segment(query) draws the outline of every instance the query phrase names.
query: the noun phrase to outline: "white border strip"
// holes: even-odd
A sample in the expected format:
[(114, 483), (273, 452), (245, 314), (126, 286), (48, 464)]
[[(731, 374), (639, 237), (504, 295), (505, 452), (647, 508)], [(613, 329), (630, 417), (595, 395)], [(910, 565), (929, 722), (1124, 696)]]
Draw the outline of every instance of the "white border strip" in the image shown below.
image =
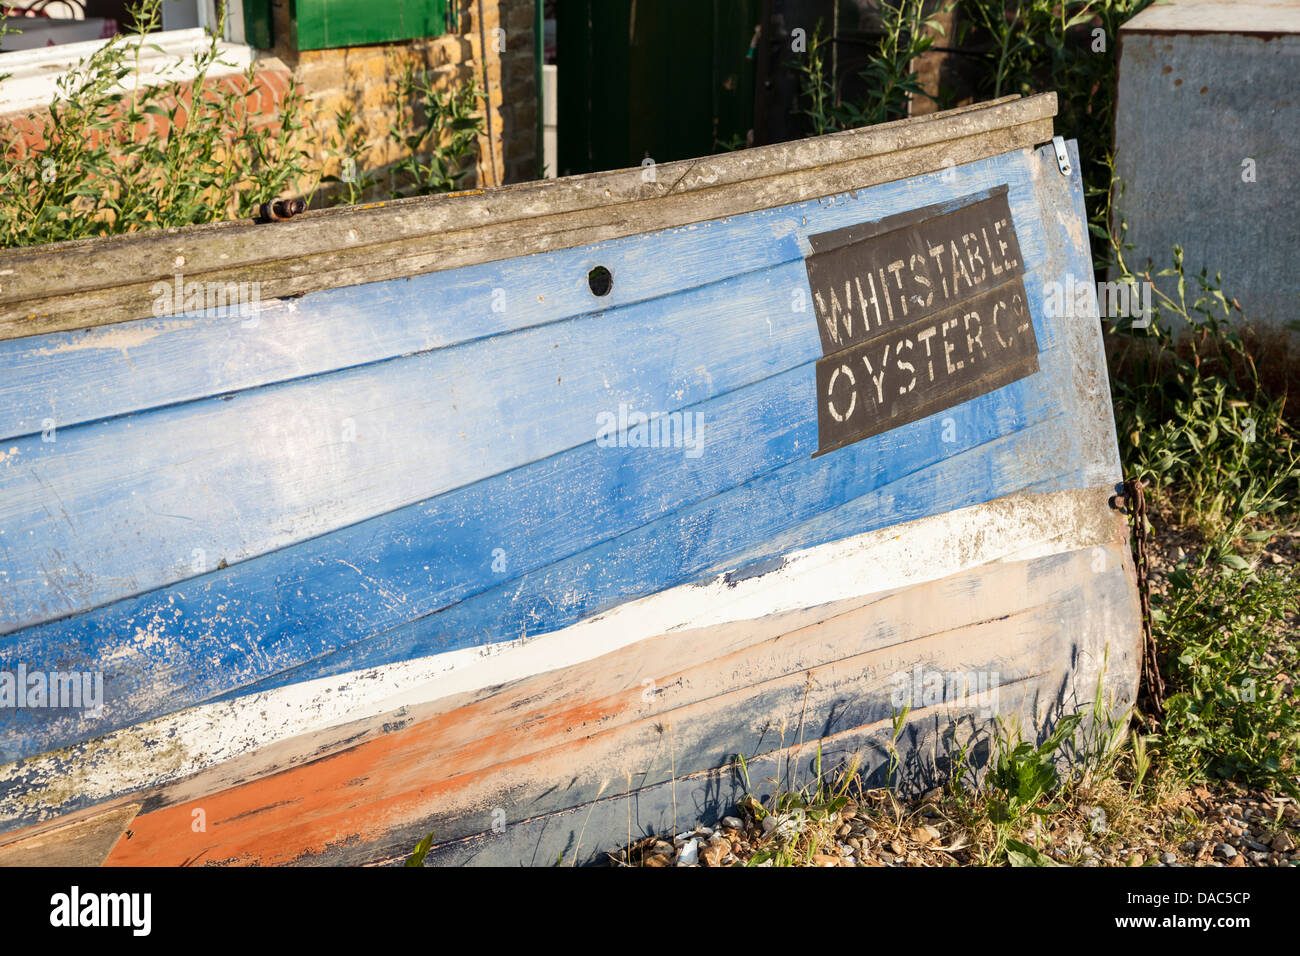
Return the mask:
[[(106, 40), (92, 40), (0, 54), (0, 75), (11, 74), (0, 86), (0, 114), (18, 113), (48, 108), (55, 96), (59, 77), (77, 69), (85, 59), (110, 41)], [(138, 85), (147, 87), (173, 81), (194, 80), (193, 55), (207, 49), (211, 37), (202, 27), (153, 33), (139, 51)], [(245, 44), (219, 41), (220, 57), (207, 74), (212, 77), (242, 73), (254, 59), (255, 51)], [(126, 61), (134, 67), (135, 55), (130, 53)]]

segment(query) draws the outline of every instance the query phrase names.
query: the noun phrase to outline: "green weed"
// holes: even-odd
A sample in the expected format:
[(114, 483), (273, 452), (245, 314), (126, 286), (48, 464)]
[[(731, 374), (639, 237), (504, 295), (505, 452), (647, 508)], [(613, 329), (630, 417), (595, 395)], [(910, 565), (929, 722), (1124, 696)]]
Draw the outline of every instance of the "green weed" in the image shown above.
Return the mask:
[[(284, 100), (281, 123), (271, 126), (259, 112), (248, 109), (242, 91), (229, 84), (204, 84), (221, 55), (215, 32), (208, 47), (192, 56), (193, 82), (174, 80), (153, 86), (136, 86), (131, 82), (150, 31), (159, 21), (161, 0), (144, 0), (133, 8), (134, 33), (115, 37), (58, 80), (56, 95), (42, 124), (43, 147), (28, 151), (11, 140), (0, 157), (0, 246), (10, 247), (249, 216), (263, 202), (275, 198), (309, 172), (300, 146), (302, 92), (292, 84)], [(138, 137), (139, 129), (155, 117), (165, 120), (163, 131)], [(251, 66), (243, 77), (246, 85), (254, 83), (255, 69)]]
[(1300, 752), (1300, 712), (1294, 696), (1294, 676), (1300, 667), (1300, 652), (1293, 640), (1281, 639), (1284, 629), (1292, 629), (1300, 608), (1300, 584), (1288, 572), (1216, 567), (1214, 549), (1207, 549), (1191, 567), (1186, 561), (1171, 576), (1171, 598), (1160, 607), (1162, 667), (1171, 690), (1158, 743), (1159, 752), (1184, 779), (1223, 778), (1262, 788), (1279, 789), (1300, 797), (1295, 781), (1297, 756)]
[(402, 121), (390, 127), (389, 137), (402, 147), (405, 156), (395, 164), (393, 172), (407, 184), (396, 193), (419, 195), (452, 191), (470, 170), (469, 159), (475, 153), (477, 137), (483, 134), (483, 117), (477, 113), (482, 94), (475, 84), (468, 83), (446, 91), (438, 89), (434, 78), (428, 71), (418, 70), (408, 63), (399, 79), (393, 101), (395, 111)]
[(746, 861), (746, 866), (791, 866), (808, 865), (816, 854), (834, 842), (834, 829), (838, 824), (838, 815), (849, 802), (848, 789), (856, 782), (859, 761), (855, 756), (833, 774), (824, 770), (821, 748), (818, 744), (813, 766), (813, 779), (802, 787), (776, 791), (766, 803), (755, 794), (750, 783), (748, 767), (743, 755), (736, 754), (735, 762), (745, 786), (746, 794), (741, 806), (762, 828), (764, 819), (769, 819), (767, 845), (756, 852)]
[(434, 832), (432, 831), (419, 841), (412, 853), (407, 859), (403, 865), (407, 867), (423, 867), (426, 858), (432, 846), (434, 837)]
[(936, 36), (944, 37), (945, 31), (937, 16), (950, 10), (952, 3), (927, 13), (919, 0), (885, 0), (879, 5), (881, 37), (860, 77), (870, 92), (862, 102), (847, 101), (841, 97), (827, 64), (827, 48), (834, 39), (822, 36), (820, 23), (814, 31), (807, 56), (799, 66), (801, 94), (809, 105), (803, 112), (810, 120), (812, 136), (879, 123), (908, 116), (911, 99), (918, 97), (932, 98), (924, 90), (913, 67), (917, 58), (934, 46)]

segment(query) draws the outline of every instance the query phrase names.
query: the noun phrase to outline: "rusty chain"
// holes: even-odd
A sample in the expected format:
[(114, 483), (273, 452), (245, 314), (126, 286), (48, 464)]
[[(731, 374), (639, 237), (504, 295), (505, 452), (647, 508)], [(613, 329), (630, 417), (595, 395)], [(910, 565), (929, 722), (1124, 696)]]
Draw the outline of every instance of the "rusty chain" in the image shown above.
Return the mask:
[(1128, 479), (1124, 482), (1122, 495), (1118, 494), (1111, 497), (1111, 506), (1127, 515), (1133, 532), (1133, 554), (1137, 580), (1143, 631), (1143, 646), (1142, 665), (1138, 697), (1139, 707), (1148, 720), (1163, 716), (1165, 687), (1160, 670), (1151, 610), (1148, 553), (1148, 524), (1143, 482), (1137, 479)]

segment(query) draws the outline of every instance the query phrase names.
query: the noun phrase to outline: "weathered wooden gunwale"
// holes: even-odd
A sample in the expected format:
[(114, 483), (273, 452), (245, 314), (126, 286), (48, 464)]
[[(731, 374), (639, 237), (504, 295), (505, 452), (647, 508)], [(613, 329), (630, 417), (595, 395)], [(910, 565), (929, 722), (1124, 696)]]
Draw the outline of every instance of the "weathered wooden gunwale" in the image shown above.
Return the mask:
[(652, 173), (636, 168), (450, 195), (422, 197), (307, 213), (288, 222), (262, 224), (240, 221), (53, 244), (0, 253), (0, 340), (105, 325), (152, 315), (154, 284), (182, 272), (187, 282), (259, 282), (265, 299), (433, 272), (628, 236), (846, 192), (979, 160), (1050, 140), (1057, 107), (1054, 92), (1024, 98), (1010, 97), (955, 110), (804, 140), (658, 165)]

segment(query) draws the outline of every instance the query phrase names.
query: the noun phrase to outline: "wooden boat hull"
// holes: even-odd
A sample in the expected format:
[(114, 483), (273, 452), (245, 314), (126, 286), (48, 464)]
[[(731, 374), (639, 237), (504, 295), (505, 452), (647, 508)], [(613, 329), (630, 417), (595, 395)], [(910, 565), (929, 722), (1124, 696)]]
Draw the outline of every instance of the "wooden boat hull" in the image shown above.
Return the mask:
[[(84, 246), (61, 251), (67, 293), (11, 307), (13, 336), (0, 346), (0, 501), (0, 672), (101, 674), (98, 708), (14, 707), (5, 712), (0, 791), (0, 862), (40, 857), (58, 832), (107, 864), (372, 863), (400, 859), (431, 830), (438, 863), (591, 861), (622, 840), (727, 812), (742, 787), (732, 757), (746, 755), (752, 779), (806, 777), (818, 749), (825, 767), (856, 752), (877, 777), (901, 701), (910, 703), (902, 786), (930, 785), (948, 771), (952, 726), (975, 740), (999, 717), (1019, 716), (1032, 733), (1103, 695), (1117, 711), (1134, 698), (1139, 627), (1124, 518), (1106, 505), (1120, 476), (1096, 315), (1058, 314), (1049, 298), (1063, 277), (1092, 281), (1078, 176), (1061, 174), (1032, 99), (971, 112), (830, 141), (838, 162), (794, 161), (759, 189), (729, 175), (752, 157), (663, 168), (646, 199), (599, 208), (631, 174), (588, 177), (501, 197), (452, 197), (426, 209), (470, 216), (503, 202), (530, 235), (493, 248), (495, 223), (464, 226), (481, 260), (428, 262), (444, 233), (369, 245), (368, 282), (342, 279), (357, 228), (328, 213), (303, 226), (304, 257), (257, 272), (276, 296), (249, 313), (139, 316), (144, 286), (123, 275), (106, 324), (70, 329), (99, 290), (82, 277)], [(877, 314), (877, 327), (827, 324), (840, 258), (952, 223), (973, 236), (984, 210), (1015, 239), (999, 259), (1010, 271), (983, 291), (972, 273), (949, 311)], [(220, 230), (120, 248), (221, 279), (257, 233), (236, 244)], [(929, 327), (943, 349), (927, 372), (872, 360)], [(1024, 323), (999, 324), (994, 301), (1020, 291)], [(587, 282), (596, 265), (614, 276), (607, 296)], [(993, 310), (981, 333), (951, 316)], [(693, 176), (696, 208), (673, 192)], [(335, 234), (332, 248), (311, 249), (322, 229)]]

